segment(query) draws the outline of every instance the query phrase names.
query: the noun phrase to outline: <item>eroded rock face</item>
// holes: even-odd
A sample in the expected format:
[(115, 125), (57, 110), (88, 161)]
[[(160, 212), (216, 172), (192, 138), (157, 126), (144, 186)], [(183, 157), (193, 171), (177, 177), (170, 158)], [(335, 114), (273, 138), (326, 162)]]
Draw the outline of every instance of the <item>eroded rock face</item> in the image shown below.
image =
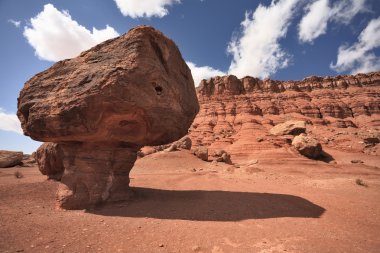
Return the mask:
[(63, 156), (63, 152), (59, 145), (55, 143), (44, 143), (36, 150), (36, 160), (40, 171), (43, 175), (47, 175), (49, 179), (61, 180), (64, 171), (63, 160), (62, 162)]
[(239, 79), (233, 76), (216, 77), (202, 81), (197, 89), (197, 93), (201, 108), (190, 130), (189, 136), (192, 140), (194, 150), (198, 146), (204, 146), (208, 148), (210, 154), (219, 149), (223, 149), (231, 155), (231, 159), (235, 162), (243, 162), (256, 157), (254, 153), (264, 153), (273, 149), (290, 148), (293, 136), (277, 135), (270, 134), (270, 129), (279, 124), (291, 120), (307, 122), (305, 131), (319, 141), (325, 147), (352, 152), (363, 152), (367, 154), (380, 154), (379, 144), (371, 146), (365, 142), (365, 133), (371, 132), (378, 133), (380, 124), (380, 71), (366, 74), (344, 75), (333, 77), (309, 77), (299, 81), (290, 81), (262, 80), (252, 77), (246, 77)]
[(4, 150), (0, 150), (0, 168), (12, 167), (18, 165), (22, 162), (23, 156), (23, 152), (9, 151)]
[(66, 208), (81, 208), (108, 200), (120, 199), (128, 195), (128, 175), (136, 158), (136, 153), (142, 146), (166, 144), (177, 140), (186, 134), (199, 108), (191, 73), (174, 42), (152, 27), (140, 26), (117, 38), (106, 41), (82, 53), (78, 57), (58, 62), (47, 70), (36, 75), (26, 83), (18, 99), (18, 116), (25, 134), (36, 140), (58, 143), (64, 152), (62, 158), (65, 170), (62, 179), (62, 185), (59, 195), (59, 203)]

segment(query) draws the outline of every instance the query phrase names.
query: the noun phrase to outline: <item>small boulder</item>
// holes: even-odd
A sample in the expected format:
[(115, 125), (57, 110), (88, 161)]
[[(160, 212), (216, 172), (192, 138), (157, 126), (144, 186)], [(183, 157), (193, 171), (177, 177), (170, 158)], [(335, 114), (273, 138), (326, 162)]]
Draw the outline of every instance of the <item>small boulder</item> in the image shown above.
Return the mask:
[(22, 162), (23, 156), (23, 152), (10, 151), (0, 150), (0, 168), (12, 167), (18, 165)]
[(204, 161), (208, 161), (208, 151), (207, 147), (202, 146), (198, 146), (194, 151), (194, 155), (198, 157), (199, 158)]
[(38, 166), (40, 171), (43, 175), (47, 175), (49, 179), (61, 180), (62, 175), (64, 171), (64, 168), (62, 160), (62, 151), (59, 147), (59, 144), (58, 144), (47, 142), (48, 143), (44, 143), (37, 149), (36, 154), (36, 158)]
[(304, 121), (299, 121), (292, 120), (279, 124), (278, 124), (269, 130), (272, 135), (298, 135), (302, 133), (305, 133), (306, 129), (306, 122)]
[(300, 154), (312, 159), (316, 159), (321, 156), (322, 152), (322, 147), (320, 143), (315, 138), (305, 135), (307, 134), (302, 134), (297, 136), (293, 139), (292, 144)]
[(230, 157), (230, 156), (225, 150), (219, 149), (221, 150), (216, 150), (213, 155), (213, 159), (211, 160), (218, 162), (223, 162), (228, 164), (232, 164)]
[(191, 140), (188, 136), (185, 136), (183, 137), (179, 140), (175, 142), (177, 146), (177, 148), (181, 149), (185, 149), (190, 150), (192, 145), (192, 141)]

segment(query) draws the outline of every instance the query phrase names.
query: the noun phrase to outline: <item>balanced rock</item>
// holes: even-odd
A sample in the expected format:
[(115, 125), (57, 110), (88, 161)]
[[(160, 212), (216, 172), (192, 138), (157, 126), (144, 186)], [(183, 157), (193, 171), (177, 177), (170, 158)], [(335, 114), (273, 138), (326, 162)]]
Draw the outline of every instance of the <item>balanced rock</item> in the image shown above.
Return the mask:
[(40, 171), (43, 175), (47, 175), (49, 179), (51, 179), (60, 180), (64, 171), (63, 163), (62, 162), (62, 155), (63, 155), (62, 151), (59, 147), (59, 144), (53, 143), (44, 143), (37, 149), (36, 154), (36, 158), (38, 166)]
[(307, 134), (302, 134), (297, 136), (293, 138), (292, 144), (299, 153), (309, 158), (316, 159), (321, 156), (322, 152), (322, 147), (320, 143), (315, 138), (305, 135)]
[(277, 125), (270, 129), (270, 133), (273, 135), (298, 135), (305, 132), (306, 130), (306, 122), (304, 121), (298, 121), (290, 120), (283, 123)]
[(62, 150), (62, 158), (64, 169), (58, 196), (61, 207), (72, 209), (89, 207), (108, 200), (124, 200), (130, 196), (129, 183), (129, 173), (136, 159), (137, 151), (144, 145), (154, 146), (173, 142), (185, 135), (199, 109), (192, 75), (175, 43), (153, 28), (146, 26), (140, 26), (117, 38), (106, 41), (82, 53), (76, 58), (61, 61), (27, 81), (19, 96), (17, 114), (20, 120), (25, 134), (36, 140), (47, 142), (59, 143)]
[(23, 156), (23, 152), (9, 151), (4, 150), (0, 150), (0, 168), (12, 167), (18, 165), (22, 162)]

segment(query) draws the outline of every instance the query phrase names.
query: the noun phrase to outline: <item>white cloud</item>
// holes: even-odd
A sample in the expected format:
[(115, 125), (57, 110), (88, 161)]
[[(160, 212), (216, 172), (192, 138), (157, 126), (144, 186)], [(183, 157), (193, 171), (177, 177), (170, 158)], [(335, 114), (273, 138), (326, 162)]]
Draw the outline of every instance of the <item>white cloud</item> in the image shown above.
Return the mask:
[(226, 75), (226, 73), (208, 66), (204, 66), (200, 67), (196, 66), (194, 63), (190, 62), (186, 62), (189, 67), (191, 70), (195, 85), (197, 87), (201, 81), (201, 80), (206, 79), (208, 79), (215, 76), (221, 76)]
[(253, 14), (246, 13), (245, 20), (241, 23), (242, 29), (242, 33), (231, 40), (228, 46), (228, 52), (232, 54), (233, 58), (228, 72), (239, 77), (243, 77), (247, 75), (258, 77), (265, 78), (276, 72), (277, 70), (288, 66), (291, 56), (286, 53), (281, 47), (279, 40), (285, 37), (289, 26), (297, 8), (299, 0), (281, 0), (277, 1), (273, 1), (268, 8), (260, 4)]
[(114, 0), (117, 6), (121, 12), (124, 16), (128, 16), (132, 18), (147, 17), (145, 18), (153, 17), (157, 17), (161, 18), (169, 13), (167, 6), (171, 6), (175, 3), (180, 3), (180, 0)]
[(19, 28), (21, 24), (21, 21), (13, 20), (14, 19), (9, 19), (8, 22), (13, 24), (15, 27)]
[(313, 40), (321, 35), (326, 33), (327, 28), (327, 24), (330, 17), (330, 13), (329, 0), (319, 0), (314, 2), (310, 5), (306, 7), (306, 15), (302, 19), (299, 25), (299, 38), (301, 42), (312, 42)]
[(311, 43), (318, 37), (326, 33), (327, 27), (329, 22), (339, 23), (347, 25), (358, 13), (368, 11), (366, 4), (366, 0), (350, 0), (338, 1), (332, 6), (329, 5), (329, 0), (317, 0), (306, 7), (306, 13), (301, 20), (299, 26), (299, 30), (298, 34), (300, 42), (306, 42)]
[(15, 132), (21, 134), (23, 133), (20, 122), (18, 118), (15, 114), (12, 114), (6, 113), (4, 109), (0, 108), (0, 130), (10, 131)]
[(366, 0), (345, 0), (343, 1), (339, 1), (332, 7), (331, 14), (331, 18), (336, 22), (345, 24), (349, 24), (354, 16), (361, 12), (365, 12), (369, 10), (367, 9), (366, 4)]
[(35, 53), (40, 59), (51, 61), (56, 61), (77, 56), (81, 52), (105, 40), (115, 37), (119, 35), (113, 28), (107, 25), (105, 29), (98, 30), (94, 28), (90, 31), (73, 20), (67, 11), (59, 11), (51, 4), (46, 4), (43, 11), (30, 20), (31, 25), (24, 28), (24, 34), (30, 45), (35, 49)]
[(350, 46), (346, 45), (340, 46), (338, 50), (337, 61), (336, 65), (330, 63), (330, 68), (331, 68), (338, 72), (349, 71), (354, 74), (355, 73), (363, 73), (380, 70), (380, 57), (376, 56), (372, 50), (376, 48), (380, 47), (380, 17), (377, 18), (370, 21), (367, 26), (360, 34), (357, 42)]

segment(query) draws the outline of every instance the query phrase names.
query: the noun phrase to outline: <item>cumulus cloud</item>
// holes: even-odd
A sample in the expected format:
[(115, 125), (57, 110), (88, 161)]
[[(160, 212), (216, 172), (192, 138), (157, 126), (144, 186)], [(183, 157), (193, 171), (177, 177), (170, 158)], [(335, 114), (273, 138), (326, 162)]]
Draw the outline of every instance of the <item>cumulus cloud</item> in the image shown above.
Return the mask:
[(180, 0), (114, 0), (117, 6), (121, 12), (124, 16), (128, 16), (132, 18), (147, 17), (145, 18), (156, 17), (162, 18), (169, 13), (167, 7), (172, 5), (175, 3), (180, 3)]
[(246, 13), (245, 19), (241, 24), (242, 30), (240, 35), (233, 37), (228, 46), (228, 51), (233, 57), (229, 70), (229, 73), (242, 77), (249, 75), (265, 78), (276, 72), (277, 70), (288, 66), (291, 56), (282, 49), (279, 40), (285, 37), (289, 26), (297, 8), (299, 0), (280, 0), (278, 1), (272, 1), (271, 5), (267, 7), (260, 4), (257, 8), (254, 13)]
[(20, 122), (18, 118), (15, 114), (6, 113), (4, 109), (2, 108), (0, 108), (0, 130), (9, 131), (15, 132), (21, 134), (23, 133)]
[(8, 22), (12, 24), (16, 27), (19, 28), (21, 24), (21, 21), (13, 20), (14, 19), (9, 19)]
[(59, 11), (51, 4), (46, 4), (42, 12), (30, 20), (30, 26), (26, 26), (23, 33), (29, 43), (35, 50), (35, 54), (41, 59), (51, 61), (56, 61), (77, 56), (81, 52), (88, 49), (97, 44), (105, 40), (119, 36), (115, 29), (107, 25), (105, 29), (99, 29), (94, 28), (90, 31), (72, 19), (68, 11)]
[(312, 42), (313, 40), (321, 35), (326, 33), (327, 28), (327, 24), (330, 17), (330, 13), (329, 0), (319, 0), (314, 2), (310, 5), (306, 7), (306, 14), (301, 20), (299, 27), (299, 38), (301, 42)]
[(306, 7), (306, 13), (301, 20), (298, 29), (298, 36), (300, 41), (304, 43), (311, 43), (318, 37), (326, 33), (329, 21), (330, 22), (345, 24), (349, 24), (354, 16), (355, 17), (358, 13), (367, 11), (366, 0), (350, 0), (340, 1), (336, 2), (332, 7), (329, 0), (317, 0)]
[(186, 62), (189, 67), (191, 70), (195, 85), (196, 86), (198, 86), (200, 82), (204, 79), (208, 79), (215, 76), (221, 76), (226, 75), (226, 73), (208, 66), (205, 66), (199, 67), (195, 64), (191, 62)]
[(357, 42), (350, 46), (346, 45), (340, 46), (338, 50), (337, 60), (337, 64), (330, 64), (330, 67), (334, 70), (338, 72), (349, 71), (354, 74), (357, 73), (363, 73), (380, 70), (380, 57), (376, 56), (373, 50), (380, 47), (380, 17), (371, 20), (366, 27), (360, 34)]

